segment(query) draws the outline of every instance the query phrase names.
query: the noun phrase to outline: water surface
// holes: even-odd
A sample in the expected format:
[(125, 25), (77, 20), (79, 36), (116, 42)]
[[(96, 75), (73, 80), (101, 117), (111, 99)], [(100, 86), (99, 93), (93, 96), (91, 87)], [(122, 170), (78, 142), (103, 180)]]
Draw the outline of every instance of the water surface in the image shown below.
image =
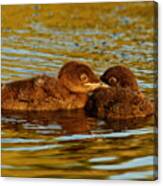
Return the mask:
[[(61, 66), (67, 62), (73, 60), (84, 61), (88, 62), (97, 75), (102, 74), (108, 67), (119, 64), (127, 65), (134, 73), (142, 90), (151, 100), (155, 101), (155, 95), (157, 86), (155, 82), (157, 73), (156, 64), (157, 63), (155, 47), (154, 16), (154, 2), (147, 2), (145, 3), (119, 3), (55, 5), (26, 5), (2, 6), (2, 83), (10, 82), (15, 80), (19, 80), (40, 74), (47, 74), (52, 76), (56, 76)], [(88, 117), (83, 110), (72, 111), (31, 113), (2, 112), (2, 175), (14, 177), (44, 177), (67, 178), (115, 179), (128, 179), (153, 180), (156, 176), (156, 129), (155, 131), (156, 123), (154, 116), (143, 120), (136, 120), (128, 122), (119, 122), (111, 123)]]

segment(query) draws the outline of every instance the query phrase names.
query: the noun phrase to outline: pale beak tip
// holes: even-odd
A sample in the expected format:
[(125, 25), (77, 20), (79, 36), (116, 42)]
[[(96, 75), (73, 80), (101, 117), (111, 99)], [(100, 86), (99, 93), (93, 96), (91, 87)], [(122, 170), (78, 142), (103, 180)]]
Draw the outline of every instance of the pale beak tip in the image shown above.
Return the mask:
[(100, 85), (101, 88), (109, 88), (110, 86), (108, 84), (102, 83)]
[(109, 85), (106, 84), (102, 82), (98, 82), (100, 83), (86, 83), (85, 85), (92, 88), (92, 89), (103, 88), (109, 88)]

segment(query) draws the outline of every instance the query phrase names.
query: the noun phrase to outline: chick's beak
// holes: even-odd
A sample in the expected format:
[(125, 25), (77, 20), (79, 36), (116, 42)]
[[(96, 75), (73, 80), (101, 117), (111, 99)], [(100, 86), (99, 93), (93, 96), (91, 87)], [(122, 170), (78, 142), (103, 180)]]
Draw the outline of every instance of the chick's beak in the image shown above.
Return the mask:
[(91, 83), (89, 82), (90, 83), (85, 83), (84, 86), (91, 91), (92, 91), (98, 88), (109, 88), (109, 85), (106, 84), (102, 82), (95, 83)]

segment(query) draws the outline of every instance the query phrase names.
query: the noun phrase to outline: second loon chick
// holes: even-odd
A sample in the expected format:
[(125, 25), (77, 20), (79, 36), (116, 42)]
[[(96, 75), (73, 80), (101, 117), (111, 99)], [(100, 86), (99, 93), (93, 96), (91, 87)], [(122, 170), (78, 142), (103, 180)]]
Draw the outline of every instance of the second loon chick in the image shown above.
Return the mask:
[(108, 87), (110, 88), (100, 88), (94, 91), (92, 95), (90, 97), (87, 103), (86, 107), (86, 111), (91, 114), (100, 118), (106, 119), (109, 120), (123, 120), (135, 118), (142, 118), (153, 114), (154, 112), (154, 106), (152, 102), (147, 98), (145, 96), (140, 90), (137, 83), (136, 78), (134, 75), (127, 67), (119, 65), (120, 66), (116, 66), (112, 67), (105, 71), (105, 73), (101, 76), (101, 80), (110, 86)]

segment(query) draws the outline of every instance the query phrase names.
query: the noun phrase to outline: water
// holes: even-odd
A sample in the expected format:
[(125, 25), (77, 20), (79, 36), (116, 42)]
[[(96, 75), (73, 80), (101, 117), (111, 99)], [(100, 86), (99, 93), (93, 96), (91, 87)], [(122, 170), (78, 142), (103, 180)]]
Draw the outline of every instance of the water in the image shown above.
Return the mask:
[[(72, 60), (84, 61), (88, 62), (96, 74), (100, 75), (110, 66), (121, 64), (128, 66), (136, 75), (140, 86), (143, 92), (153, 101), (157, 86), (155, 82), (155, 78), (157, 73), (156, 66), (157, 61), (155, 52), (154, 31), (153, 2), (147, 3), (114, 3), (110, 4), (54, 5), (42, 5), (2, 6), (2, 82), (5, 83), (30, 77), (38, 74), (47, 73), (45, 74), (56, 76), (61, 66), (65, 63)], [(115, 179), (128, 179), (153, 180), (156, 176), (156, 169), (157, 165), (156, 154), (156, 124), (154, 116), (144, 120), (124, 122), (111, 123), (88, 117), (82, 109), (75, 111), (46, 112), (38, 113), (20, 113), (2, 112), (2, 175), (14, 177), (44, 177), (67, 178)]]

